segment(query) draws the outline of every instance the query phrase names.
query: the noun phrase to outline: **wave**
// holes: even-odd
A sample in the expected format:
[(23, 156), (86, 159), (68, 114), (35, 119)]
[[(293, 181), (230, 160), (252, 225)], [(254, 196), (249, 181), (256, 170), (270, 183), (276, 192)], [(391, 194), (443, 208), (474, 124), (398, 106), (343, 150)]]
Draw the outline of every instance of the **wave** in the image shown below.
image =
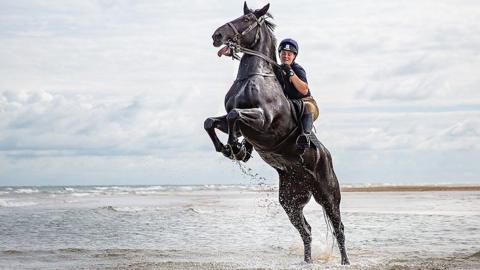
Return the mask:
[(34, 202), (24, 201), (6, 200), (0, 199), (0, 207), (21, 207), (37, 205), (38, 204)]
[(188, 213), (201, 214), (211, 213), (212, 212), (203, 210), (193, 207), (188, 207), (184, 210)]
[(38, 189), (34, 188), (17, 188), (19, 189), (14, 189), (13, 192), (15, 193), (22, 194), (26, 194), (39, 193), (40, 191)]
[(80, 186), (48, 187), (42, 187), (0, 188), (0, 196), (5, 195), (5, 196), (23, 194), (38, 195), (42, 194), (55, 195), (87, 196), (104, 195), (150, 195), (170, 193), (184, 193), (204, 191), (268, 191), (277, 189), (277, 186), (259, 185), (224, 185), (220, 184), (216, 185), (211, 184), (209, 185), (184, 185), (144, 186)]
[(97, 209), (110, 211), (117, 212), (138, 212), (150, 210), (151, 211), (153, 211), (157, 208), (151, 208), (133, 207), (127, 207), (109, 206), (104, 206)]
[(0, 254), (13, 256), (36, 255), (48, 255), (63, 254), (67, 253), (72, 254), (83, 254), (87, 253), (98, 254), (119, 254), (151, 252), (153, 254), (157, 252), (161, 253), (162, 252), (170, 252), (170, 250), (165, 250), (143, 249), (124, 249), (120, 248), (100, 249), (91, 249), (72, 247), (65, 247), (67, 248), (49, 249), (38, 249), (28, 250), (30, 249), (20, 250), (14, 249), (0, 250)]
[[(100, 211), (121, 212), (129, 212), (133, 213), (142, 212), (158, 212), (167, 211), (171, 210), (171, 209), (167, 207), (155, 206), (137, 207), (125, 206), (115, 206), (109, 205), (107, 206), (99, 207), (92, 210), (96, 211)], [(190, 205), (186, 205), (182, 211), (186, 213), (201, 214), (211, 213), (211, 211), (206, 210), (197, 208)]]

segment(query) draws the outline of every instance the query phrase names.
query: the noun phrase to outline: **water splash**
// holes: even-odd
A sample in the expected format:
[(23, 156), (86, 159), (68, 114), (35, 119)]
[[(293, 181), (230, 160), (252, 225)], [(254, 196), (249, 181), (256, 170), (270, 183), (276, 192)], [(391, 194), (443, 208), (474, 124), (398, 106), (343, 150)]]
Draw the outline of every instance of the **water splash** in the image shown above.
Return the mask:
[(262, 186), (266, 186), (267, 179), (259, 174), (253, 171), (253, 169), (249, 167), (245, 164), (238, 160), (234, 160), (235, 163), (237, 164), (241, 171), (244, 176), (249, 177), (250, 180), (252, 185), (252, 181), (256, 181), (258, 186), (259, 185)]
[[(333, 251), (329, 245), (323, 245), (313, 244), (312, 242), (312, 257), (313, 261), (327, 262), (334, 261), (337, 259)], [(299, 241), (294, 243), (290, 246), (288, 247), (288, 251), (289, 255), (298, 256), (296, 257), (301, 257), (303, 256), (304, 248), (303, 243)]]
[(263, 191), (266, 197), (258, 201), (257, 206), (262, 208), (266, 208), (268, 213), (274, 216), (280, 214), (279, 207), (279, 203), (277, 199), (275, 194), (276, 188), (272, 186), (267, 184), (268, 181), (266, 177), (262, 176), (258, 173), (254, 172), (254, 170), (245, 164), (240, 161), (237, 160), (233, 161), (237, 164), (241, 171), (244, 176), (248, 177), (250, 181), (250, 185), (255, 185), (259, 187), (257, 191)]

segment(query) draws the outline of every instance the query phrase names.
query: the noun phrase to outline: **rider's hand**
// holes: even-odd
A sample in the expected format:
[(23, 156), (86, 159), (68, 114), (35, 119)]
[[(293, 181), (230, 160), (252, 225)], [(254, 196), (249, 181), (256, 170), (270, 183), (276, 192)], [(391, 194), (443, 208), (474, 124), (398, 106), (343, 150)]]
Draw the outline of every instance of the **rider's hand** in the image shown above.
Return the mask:
[(290, 65), (288, 64), (282, 64), (281, 67), (284, 73), (289, 77), (293, 76), (295, 74), (292, 69)]

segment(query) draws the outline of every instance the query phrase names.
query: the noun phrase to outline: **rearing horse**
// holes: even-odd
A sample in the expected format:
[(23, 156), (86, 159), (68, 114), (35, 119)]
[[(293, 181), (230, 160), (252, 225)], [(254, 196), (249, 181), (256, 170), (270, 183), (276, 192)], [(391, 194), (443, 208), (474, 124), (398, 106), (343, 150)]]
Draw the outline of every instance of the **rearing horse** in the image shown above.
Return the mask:
[[(234, 44), (248, 52), (242, 56), (236, 79), (225, 97), (226, 116), (206, 118), (204, 126), (211, 139), (217, 152), (221, 152), (229, 158), (246, 162), (250, 158), (252, 147), (259, 153), (260, 157), (279, 173), (279, 200), (291, 222), (299, 232), (304, 244), (304, 260), (311, 263), (311, 228), (304, 216), (303, 209), (312, 197), (322, 206), (333, 228), (340, 252), (342, 264), (349, 264), (345, 246), (344, 227), (341, 220), (340, 209), (340, 193), (339, 184), (333, 168), (331, 156), (328, 150), (319, 142), (309, 148), (302, 154), (297, 153), (295, 141), (299, 133), (296, 122), (294, 110), (284, 94), (281, 86), (275, 75), (276, 57), (276, 42), (273, 32), (274, 25), (266, 20), (269, 4), (258, 10), (250, 10), (245, 1), (244, 8), (244, 15), (218, 28), (212, 36), (214, 46), (218, 47), (224, 44)], [(215, 129), (228, 133), (228, 141), (226, 146), (217, 137)], [(219, 50), (219, 55), (226, 53), (228, 46)], [(239, 143), (238, 138), (244, 136), (243, 143)]]

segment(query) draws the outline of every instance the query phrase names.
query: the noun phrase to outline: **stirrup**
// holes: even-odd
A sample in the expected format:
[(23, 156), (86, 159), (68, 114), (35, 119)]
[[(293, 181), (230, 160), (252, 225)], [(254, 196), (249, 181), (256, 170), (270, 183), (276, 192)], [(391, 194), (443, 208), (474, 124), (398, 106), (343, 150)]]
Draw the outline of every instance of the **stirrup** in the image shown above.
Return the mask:
[(296, 146), (297, 150), (304, 150), (310, 147), (310, 140), (308, 136), (309, 135), (304, 133), (300, 135), (299, 135), (296, 141)]

